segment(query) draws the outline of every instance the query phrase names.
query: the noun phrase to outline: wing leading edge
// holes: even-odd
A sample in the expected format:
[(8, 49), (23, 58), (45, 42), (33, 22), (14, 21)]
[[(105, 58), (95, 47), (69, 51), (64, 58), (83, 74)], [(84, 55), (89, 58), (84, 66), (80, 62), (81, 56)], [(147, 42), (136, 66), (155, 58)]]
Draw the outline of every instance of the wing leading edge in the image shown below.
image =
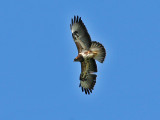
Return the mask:
[(71, 21), (70, 28), (72, 32), (72, 36), (77, 47), (79, 53), (80, 51), (81, 53), (82, 49), (89, 50), (89, 49), (91, 45), (91, 39), (89, 34), (82, 20), (81, 21), (81, 17), (77, 16), (78, 17), (74, 16), (73, 20), (72, 18)]

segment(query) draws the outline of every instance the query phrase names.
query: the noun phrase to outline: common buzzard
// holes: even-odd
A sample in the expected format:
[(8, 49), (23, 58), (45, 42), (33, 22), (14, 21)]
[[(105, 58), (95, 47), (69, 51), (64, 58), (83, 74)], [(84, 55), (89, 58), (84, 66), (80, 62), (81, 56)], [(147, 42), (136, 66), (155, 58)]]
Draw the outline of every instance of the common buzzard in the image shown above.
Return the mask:
[(106, 53), (104, 46), (100, 43), (95, 41), (91, 41), (90, 35), (89, 34), (84, 24), (79, 16), (74, 16), (73, 20), (72, 18), (71, 21), (70, 28), (72, 32), (72, 36), (77, 47), (78, 51), (78, 56), (73, 60), (76, 61), (77, 61), (81, 63), (81, 70), (80, 79), (80, 83), (79, 87), (83, 88), (82, 89), (82, 92), (85, 91), (85, 94), (90, 94), (94, 88), (95, 82), (96, 84), (96, 79), (97, 75), (93, 73), (97, 72), (97, 66), (95, 60), (100, 61), (98, 62), (103, 63), (104, 59), (105, 59)]

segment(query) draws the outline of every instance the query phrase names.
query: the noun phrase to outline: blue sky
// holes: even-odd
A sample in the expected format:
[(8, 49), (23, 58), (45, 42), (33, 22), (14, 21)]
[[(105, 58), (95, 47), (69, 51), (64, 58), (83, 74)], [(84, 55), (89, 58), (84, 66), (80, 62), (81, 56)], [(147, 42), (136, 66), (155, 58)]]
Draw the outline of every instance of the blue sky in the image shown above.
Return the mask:
[[(106, 1), (102, 0), (86, 1), (87, 0), (76, 1), (72, 0), (68, 1), (61, 0), (57, 1), (51, 0), (29, 0), (25, 1), (19, 0), (6, 0), (0, 2), (0, 119), (5, 120), (83, 120), (159, 120), (160, 118), (160, 13), (160, 0), (118, 0)], [(72, 38), (69, 26), (71, 19), (75, 14), (81, 16), (91, 36), (92, 40), (102, 43), (105, 47), (107, 52), (107, 56), (103, 64), (97, 63), (98, 67), (97, 80), (93, 93), (89, 96), (82, 93), (79, 84), (80, 64), (72, 61), (77, 55), (77, 50)]]

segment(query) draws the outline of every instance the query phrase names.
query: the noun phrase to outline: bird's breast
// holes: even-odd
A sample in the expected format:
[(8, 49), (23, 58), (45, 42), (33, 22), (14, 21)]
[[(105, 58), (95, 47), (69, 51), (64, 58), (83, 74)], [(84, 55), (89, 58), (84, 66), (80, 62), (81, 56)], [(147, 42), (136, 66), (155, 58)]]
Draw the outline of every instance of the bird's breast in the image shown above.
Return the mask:
[(93, 52), (91, 51), (85, 51), (80, 54), (84, 57), (82, 58), (93, 58)]

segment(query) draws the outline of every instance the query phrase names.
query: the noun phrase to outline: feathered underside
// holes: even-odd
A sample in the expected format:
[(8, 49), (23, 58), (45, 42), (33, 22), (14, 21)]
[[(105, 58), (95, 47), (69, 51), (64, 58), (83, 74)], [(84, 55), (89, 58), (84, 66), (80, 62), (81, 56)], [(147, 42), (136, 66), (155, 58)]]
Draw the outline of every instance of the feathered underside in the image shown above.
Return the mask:
[(96, 84), (96, 77), (98, 76), (92, 73), (97, 72), (97, 66), (95, 60), (91, 58), (92, 59), (86, 60), (85, 59), (82, 63), (81, 61), (81, 68), (80, 81), (80, 85), (79, 85), (82, 89), (82, 93), (84, 90), (86, 94), (88, 94), (92, 93), (92, 91), (94, 88), (95, 82)]
[(91, 51), (96, 54), (94, 56), (93, 58), (101, 63), (103, 63), (106, 55), (106, 51), (104, 47), (101, 43), (94, 41), (93, 40), (90, 48), (90, 52)]
[(77, 16), (78, 17), (74, 16), (74, 19), (71, 19), (71, 21), (70, 28), (72, 32), (72, 36), (77, 47), (78, 51), (79, 54), (83, 49), (88, 50), (90, 48), (91, 44), (91, 39), (89, 34), (82, 20), (81, 21), (81, 17)]
[(96, 83), (96, 79), (97, 75), (93, 73), (97, 72), (97, 67), (95, 59), (96, 60), (102, 63), (103, 63), (106, 55), (106, 52), (104, 46), (100, 43), (95, 41), (91, 41), (90, 35), (89, 34), (83, 22), (79, 16), (74, 16), (73, 20), (72, 18), (71, 21), (70, 28), (72, 32), (72, 36), (75, 43), (77, 47), (78, 51), (78, 56), (73, 60), (76, 61), (77, 61), (81, 63), (81, 70), (80, 79), (80, 83), (79, 87), (81, 87), (83, 93), (84, 91), (86, 95), (92, 93), (92, 89), (93, 90)]
[(80, 83), (79, 87), (81, 87), (83, 93), (84, 92), (86, 93), (84, 94), (88, 94), (92, 93), (92, 90), (94, 90), (95, 82), (96, 84), (96, 79), (97, 75), (93, 74), (88, 74), (88, 76), (87, 80), (83, 80), (85, 81), (81, 80)]

